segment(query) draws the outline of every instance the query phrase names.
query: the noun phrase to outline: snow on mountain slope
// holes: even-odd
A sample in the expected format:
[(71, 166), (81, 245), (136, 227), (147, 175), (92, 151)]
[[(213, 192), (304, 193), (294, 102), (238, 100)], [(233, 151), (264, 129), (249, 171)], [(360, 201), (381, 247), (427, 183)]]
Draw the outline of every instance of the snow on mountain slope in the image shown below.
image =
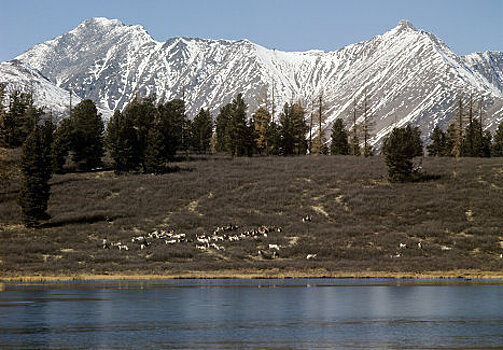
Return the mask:
[(116, 20), (93, 18), (84, 22), (71, 31), (47, 42), (37, 45), (16, 58), (41, 72), (59, 87), (72, 90), (82, 98), (91, 98), (102, 108), (110, 110), (120, 109), (136, 95), (142, 96), (155, 94), (159, 102), (184, 96), (190, 118), (202, 107), (209, 107), (215, 115), (219, 107), (241, 92), (248, 103), (250, 113), (257, 109), (257, 99), (268, 100), (271, 109), (273, 93), (275, 109), (278, 114), (285, 102), (301, 99), (309, 113), (317, 108), (314, 102), (321, 92), (324, 97), (328, 127), (335, 118), (340, 117), (347, 120), (351, 113), (353, 98), (361, 102), (365, 89), (369, 98), (371, 112), (376, 117), (375, 142), (379, 142), (394, 126), (409, 123), (420, 126), (424, 138), (428, 137), (436, 123), (447, 124), (454, 109), (454, 103), (459, 93), (473, 93), (484, 105), (485, 110), (500, 111), (503, 106), (501, 65), (485, 64), (488, 60), (457, 56), (441, 41), (432, 34), (415, 28), (409, 21), (402, 21), (393, 29), (368, 41), (353, 44), (336, 51), (285, 52), (268, 49), (245, 40), (238, 41), (176, 38), (157, 43), (142, 26), (127, 26)]
[[(61, 116), (68, 112), (69, 104), (69, 92), (55, 85), (38, 71), (28, 65), (16, 60), (12, 60), (8, 62), (0, 62), (0, 82), (7, 83), (7, 94), (15, 89), (25, 92), (33, 92), (35, 101), (37, 101), (37, 106), (46, 106), (46, 112), (51, 112), (56, 116)], [(73, 100), (76, 104), (82, 100), (76, 95)]]
[(492, 84), (498, 89), (500, 93), (503, 93), (503, 52), (493, 52), (487, 51), (483, 53), (475, 53), (462, 57), (467, 66), (471, 68), (476, 74), (479, 74), (485, 78), (488, 82)]

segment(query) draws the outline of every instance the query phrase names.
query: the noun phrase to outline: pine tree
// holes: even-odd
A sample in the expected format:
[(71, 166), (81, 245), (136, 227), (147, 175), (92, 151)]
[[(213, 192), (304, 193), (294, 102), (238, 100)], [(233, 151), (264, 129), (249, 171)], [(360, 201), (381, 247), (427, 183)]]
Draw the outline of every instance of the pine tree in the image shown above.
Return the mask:
[(145, 173), (147, 171), (145, 161), (145, 152), (148, 140), (148, 134), (155, 120), (158, 110), (154, 104), (153, 98), (145, 98), (141, 99), (136, 97), (124, 108), (123, 112), (122, 112), (126, 120), (130, 121), (135, 129), (137, 134), (136, 149), (138, 157), (138, 162)]
[(485, 132), (482, 140), (482, 151), (481, 153), (483, 157), (491, 157), (492, 155), (492, 136), (489, 130), (485, 130), (487, 131)]
[(429, 156), (434, 157), (441, 157), (448, 156), (449, 152), (447, 149), (447, 143), (446, 134), (440, 129), (438, 125), (436, 125), (433, 131), (431, 138), (432, 142), (427, 146)]
[[(0, 144), (4, 146), (4, 147), (13, 148), (21, 146), (33, 128), (38, 122), (43, 113), (41, 109), (34, 108), (32, 93), (24, 93), (18, 90), (14, 90), (9, 97), (9, 109), (7, 113), (2, 103), (0, 103), (2, 105), (0, 115)], [(3, 101), (5, 93), (6, 84), (0, 84), (0, 101)]]
[(472, 119), (469, 123), (465, 131), (465, 136), (462, 143), (461, 151), (461, 155), (465, 157), (490, 157), (490, 145), (491, 135), (484, 134), (480, 122), (476, 119)]
[(283, 110), (280, 116), (280, 132), (281, 136), (280, 149), (280, 154), (285, 155), (302, 155), (306, 154), (307, 148), (307, 141), (305, 137), (309, 127), (307, 126), (304, 118), (305, 112), (301, 105), (297, 103), (291, 104), (285, 103)]
[(21, 104), (24, 108), (24, 112), (20, 117), (17, 128), (18, 132), (17, 133), (18, 144), (22, 145), (27, 137), (33, 129), (39, 122), (44, 114), (43, 110), (34, 106), (33, 92), (27, 93), (21, 93)]
[(89, 170), (101, 166), (101, 159), (104, 153), (104, 145), (103, 141), (104, 135), (104, 125), (100, 115), (97, 111), (95, 104), (91, 100), (85, 99), (73, 108), (71, 117), (72, 137), (72, 148), (73, 153), (72, 160), (77, 164), (80, 169)]
[(249, 157), (253, 156), (257, 151), (256, 143), (257, 135), (254, 121), (253, 119), (249, 119), (247, 125), (246, 124), (245, 137), (245, 141), (244, 145), (245, 149), (245, 154)]
[(208, 153), (210, 150), (210, 146), (212, 134), (213, 126), (213, 121), (209, 109), (204, 109), (202, 108), (198, 114), (194, 118), (192, 125), (192, 134), (193, 140), (192, 142), (194, 151), (198, 153)]
[(166, 156), (167, 160), (173, 160), (177, 151), (187, 151), (191, 142), (189, 138), (190, 133), (188, 129), (190, 126), (189, 122), (185, 114), (185, 102), (181, 99), (175, 99), (158, 106), (158, 114), (159, 112), (162, 133), (165, 135), (166, 147)]
[(140, 157), (138, 151), (138, 136), (132, 120), (117, 110), (114, 113), (108, 124), (105, 139), (105, 144), (114, 163), (115, 172), (119, 174), (125, 172), (136, 170), (140, 164)]
[(253, 116), (254, 131), (256, 135), (256, 141), (255, 139), (256, 146), (258, 153), (266, 153), (266, 136), (269, 125), (271, 121), (271, 116), (269, 112), (268, 112), (266, 108), (260, 107)]
[(51, 151), (52, 135), (54, 128), (51, 122), (46, 122), (44, 125), (35, 127), (24, 143), (21, 165), (22, 180), (18, 198), (18, 202), (22, 210), (22, 219), (26, 226), (33, 226), (38, 225), (41, 220), (46, 220), (50, 217), (47, 213), (48, 202), (50, 195), (50, 186), (49, 181), (52, 173), (51, 156)]
[(229, 123), (231, 116), (231, 105), (230, 103), (221, 107), (216, 119), (216, 152), (227, 152), (227, 127)]
[(71, 148), (72, 134), (71, 119), (63, 119), (60, 124), (56, 129), (53, 137), (52, 152), (52, 162), (53, 172), (60, 174), (65, 172), (64, 166), (66, 162), (67, 157)]
[(414, 145), (414, 156), (417, 157), (422, 157), (424, 154), (423, 148), (423, 144), (421, 138), (421, 133), (418, 126), (417, 128), (417, 126), (413, 128), (412, 129), (413, 138), (412, 141)]
[(332, 155), (347, 155), (350, 153), (350, 149), (348, 141), (348, 135), (343, 122), (341, 118), (337, 118), (334, 123), (332, 127), (331, 140), (331, 144), (330, 149)]
[(494, 142), (492, 145), (492, 156), (497, 157), (503, 157), (503, 122), (501, 122), (498, 127), (495, 133), (494, 138)]
[(233, 156), (242, 156), (248, 153), (247, 145), (248, 133), (248, 129), (246, 121), (246, 112), (247, 106), (242, 97), (242, 94), (238, 94), (231, 104), (230, 119), (226, 127), (226, 149), (229, 154)]
[(455, 123), (453, 123), (448, 126), (446, 133), (446, 156), (455, 157), (456, 155), (457, 150), (455, 147), (456, 143), (458, 139), (458, 129)]
[(276, 123), (275, 122), (271, 122), (268, 127), (266, 133), (265, 139), (266, 143), (266, 154), (271, 155), (279, 155), (280, 151), (281, 135), (281, 130), (280, 126)]
[(388, 168), (388, 175), (391, 182), (404, 182), (411, 179), (413, 172), (413, 159), (417, 154), (417, 145), (414, 138), (414, 130), (409, 126), (402, 128), (394, 128), (389, 136), (384, 140), (383, 149), (383, 153), (385, 156), (385, 161)]
[(158, 121), (149, 131), (147, 141), (147, 145), (145, 153), (145, 162), (147, 171), (151, 172), (155, 174), (162, 174), (165, 170), (165, 159), (166, 149), (165, 137), (161, 129), (161, 125)]

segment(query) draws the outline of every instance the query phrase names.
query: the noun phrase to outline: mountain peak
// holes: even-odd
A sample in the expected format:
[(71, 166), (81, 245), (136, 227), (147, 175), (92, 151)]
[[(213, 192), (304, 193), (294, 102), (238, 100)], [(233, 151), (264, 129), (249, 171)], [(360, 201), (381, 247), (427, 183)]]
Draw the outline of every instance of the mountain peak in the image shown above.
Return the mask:
[(123, 24), (120, 20), (116, 19), (109, 19), (105, 17), (93, 17), (82, 22), (83, 25), (98, 25), (106, 27), (108, 26), (112, 26), (123, 25)]
[(405, 19), (403, 19), (399, 21), (397, 27), (407, 29), (417, 30), (411, 22)]

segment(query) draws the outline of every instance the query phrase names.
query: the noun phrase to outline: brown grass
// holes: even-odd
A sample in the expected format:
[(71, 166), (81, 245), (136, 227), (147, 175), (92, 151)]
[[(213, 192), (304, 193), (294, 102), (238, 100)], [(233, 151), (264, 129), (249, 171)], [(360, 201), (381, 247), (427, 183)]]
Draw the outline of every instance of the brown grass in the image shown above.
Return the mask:
[[(38, 230), (21, 227), (16, 202), (17, 180), (0, 189), (0, 276), (94, 276), (104, 274), (132, 276), (266, 276), (272, 270), (276, 277), (311, 276), (341, 277), (354, 276), (405, 276), (456, 275), (458, 271), (472, 271), (474, 275), (498, 275), (503, 266), (501, 240), (503, 233), (503, 166), (499, 159), (424, 159), (423, 167), (431, 180), (402, 184), (389, 184), (383, 159), (336, 156), (304, 157), (263, 157), (232, 159), (220, 156), (213, 156), (206, 159), (174, 163), (181, 170), (160, 176), (133, 174), (118, 177), (111, 172), (57, 174), (53, 179), (48, 212), (53, 218)], [(142, 251), (135, 247), (126, 252), (98, 248), (103, 237), (113, 241), (129, 242), (132, 237), (161, 228), (170, 228), (194, 238), (196, 233), (211, 232), (217, 227), (228, 223), (240, 225), (239, 232), (262, 225), (281, 226), (284, 230), (256, 240), (250, 239), (237, 242), (224, 242), (225, 252), (201, 252), (190, 243), (168, 245), (158, 242)], [(256, 253), (271, 243), (281, 245), (280, 259), (262, 259)], [(309, 213), (313, 222), (302, 223), (301, 218)], [(306, 254), (317, 253), (317, 259), (306, 261)], [(399, 243), (408, 244), (406, 249), (399, 249)], [(416, 246), (420, 240), (424, 246), (421, 250)], [(452, 250), (441, 250), (442, 245)], [(293, 245), (291, 237), (297, 237)]]

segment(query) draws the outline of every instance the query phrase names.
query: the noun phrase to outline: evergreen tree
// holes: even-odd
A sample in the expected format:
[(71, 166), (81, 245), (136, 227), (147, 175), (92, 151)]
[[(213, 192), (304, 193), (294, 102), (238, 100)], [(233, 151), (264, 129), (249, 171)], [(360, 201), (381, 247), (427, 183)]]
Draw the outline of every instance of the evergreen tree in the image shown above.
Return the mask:
[(220, 108), (220, 111), (216, 119), (216, 152), (226, 152), (227, 150), (226, 145), (227, 147), (227, 127), (229, 123), (231, 116), (231, 104), (229, 103)]
[(41, 126), (36, 126), (26, 140), (23, 146), (23, 152), (21, 160), (21, 171), (22, 175), (21, 186), (18, 197), (18, 202), (22, 210), (22, 219), (26, 226), (35, 226), (42, 220), (47, 220), (50, 216), (46, 213), (50, 194), (50, 186), (49, 181), (52, 173), (51, 158), (51, 151), (52, 135), (54, 128), (51, 122), (47, 122)]
[(211, 136), (212, 138), (213, 121), (209, 109), (201, 109), (200, 111), (194, 118), (192, 125), (193, 148), (195, 152), (200, 153), (208, 153), (210, 150)]
[(424, 154), (423, 148), (423, 144), (421, 138), (421, 133), (418, 126), (417, 128), (417, 126), (412, 129), (414, 148), (414, 156), (417, 157), (422, 157)]
[(145, 153), (145, 162), (147, 171), (151, 172), (155, 174), (162, 174), (165, 170), (165, 161), (166, 147), (165, 136), (162, 132), (161, 127), (161, 123), (157, 122), (149, 131), (147, 141), (147, 145)]
[(166, 147), (166, 156), (167, 160), (173, 160), (177, 151), (187, 151), (191, 142), (189, 137), (190, 133), (189, 131), (190, 125), (189, 121), (185, 114), (185, 102), (181, 99), (175, 99), (158, 106), (158, 110), (160, 118), (160, 128), (165, 137)]
[(434, 157), (436, 156), (439, 157), (449, 156), (449, 152), (447, 149), (447, 143), (446, 134), (440, 129), (438, 125), (436, 125), (433, 131), (431, 138), (432, 142), (427, 146), (429, 156)]
[(115, 173), (121, 173), (136, 170), (140, 164), (140, 157), (138, 151), (138, 136), (132, 120), (117, 110), (109, 121), (105, 138), (105, 144), (114, 163)]
[(391, 182), (404, 182), (410, 179), (413, 173), (413, 159), (417, 154), (417, 146), (414, 137), (414, 130), (409, 126), (402, 128), (394, 128), (389, 136), (384, 140), (383, 151), (385, 157), (385, 161), (388, 168), (388, 175)]
[(53, 172), (60, 174), (60, 173), (64, 173), (64, 166), (68, 155), (71, 148), (72, 134), (71, 119), (63, 119), (60, 124), (56, 129), (53, 138), (54, 138), (52, 146), (52, 162)]
[(490, 143), (491, 135), (484, 135), (480, 122), (476, 119), (471, 119), (465, 131), (465, 137), (463, 138), (461, 150), (461, 155), (465, 157), (490, 157)]
[(495, 133), (494, 138), (494, 142), (492, 146), (492, 155), (496, 157), (503, 157), (503, 122), (501, 122), (498, 127)]
[(85, 99), (73, 108), (71, 117), (72, 137), (71, 135), (72, 145), (71, 149), (73, 152), (72, 160), (77, 164), (80, 169), (89, 170), (101, 166), (101, 159), (104, 153), (103, 143), (104, 131), (104, 125), (100, 115), (97, 111), (95, 104), (91, 100)]
[(43, 110), (34, 106), (33, 95), (31, 91), (30, 93), (21, 93), (21, 100), (20, 104), (24, 107), (24, 111), (21, 117), (17, 127), (18, 131), (17, 136), (18, 142), (17, 140), (18, 145), (22, 145), (27, 137), (33, 129), (39, 122), (44, 114)]
[(143, 171), (147, 172), (145, 161), (145, 152), (148, 140), (148, 134), (155, 120), (158, 111), (154, 104), (153, 97), (140, 99), (136, 97), (124, 108), (123, 113), (125, 119), (131, 122), (135, 130), (136, 130), (137, 138), (135, 146), (136, 148), (138, 159), (138, 163), (141, 164)]
[(247, 142), (249, 132), (246, 121), (246, 112), (247, 106), (242, 98), (242, 94), (238, 94), (231, 104), (231, 112), (229, 121), (226, 127), (226, 149), (229, 154), (233, 156), (242, 156), (248, 153)]
[(331, 140), (331, 144), (330, 149), (332, 155), (347, 155), (350, 153), (350, 149), (348, 141), (348, 135), (343, 122), (341, 118), (337, 118), (334, 123), (332, 127)]
[(492, 136), (489, 130), (486, 130), (486, 131), (482, 140), (482, 144), (483, 144), (481, 153), (483, 157), (491, 157), (492, 155)]
[(255, 124), (253, 119), (250, 119), (247, 124), (247, 125), (245, 133), (245, 142), (244, 146), (246, 150), (246, 155), (249, 157), (253, 156), (253, 154), (257, 152), (257, 149), (256, 144), (257, 134)]
[(455, 147), (456, 143), (459, 138), (458, 128), (457, 127), (455, 123), (453, 123), (448, 126), (446, 133), (446, 156), (448, 156), (455, 157), (457, 153), (457, 148)]
[(256, 148), (258, 153), (262, 153), (266, 152), (267, 136), (266, 136), (271, 119), (271, 115), (266, 108), (260, 107), (253, 116), (254, 132), (256, 136)]
[(265, 138), (266, 144), (265, 150), (267, 155), (279, 155), (280, 150), (281, 138), (281, 128), (276, 122), (271, 122), (267, 129)]
[[(6, 147), (13, 148), (21, 146), (33, 128), (39, 121), (43, 113), (41, 109), (36, 108), (33, 103), (33, 98), (31, 93), (24, 93), (18, 90), (14, 90), (9, 97), (9, 109), (7, 113), (2, 103), (0, 103), (1, 107), (0, 116), (0, 145)], [(3, 101), (5, 94), (5, 84), (0, 84), (0, 101)]]
[(291, 104), (285, 103), (283, 110), (280, 116), (280, 126), (281, 124), (280, 132), (281, 136), (280, 149), (280, 154), (285, 155), (302, 155), (306, 154), (307, 146), (306, 134), (308, 130), (304, 117), (305, 113), (304, 109), (297, 103)]

